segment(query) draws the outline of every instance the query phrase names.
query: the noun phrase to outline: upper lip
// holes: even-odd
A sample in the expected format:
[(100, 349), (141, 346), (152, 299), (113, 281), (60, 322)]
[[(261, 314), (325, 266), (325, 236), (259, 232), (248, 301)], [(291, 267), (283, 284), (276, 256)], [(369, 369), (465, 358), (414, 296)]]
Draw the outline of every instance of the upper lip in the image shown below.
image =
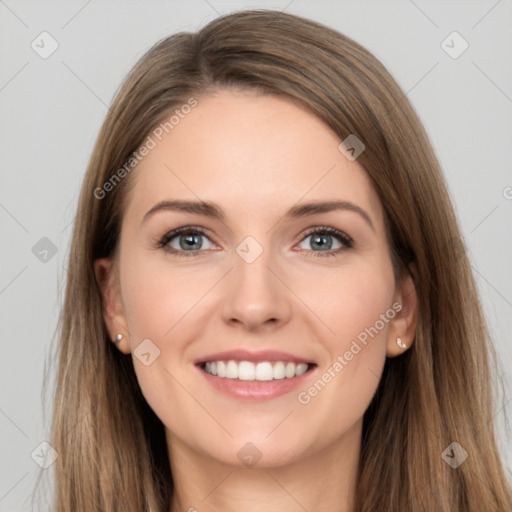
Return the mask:
[(305, 358), (288, 353), (279, 351), (273, 351), (269, 350), (253, 352), (242, 349), (238, 349), (234, 350), (226, 351), (211, 354), (200, 358), (195, 361), (195, 365), (199, 365), (207, 362), (220, 361), (227, 361), (232, 360), (239, 361), (262, 362), (266, 361), (273, 362), (277, 361), (300, 363), (314, 364), (314, 362)]

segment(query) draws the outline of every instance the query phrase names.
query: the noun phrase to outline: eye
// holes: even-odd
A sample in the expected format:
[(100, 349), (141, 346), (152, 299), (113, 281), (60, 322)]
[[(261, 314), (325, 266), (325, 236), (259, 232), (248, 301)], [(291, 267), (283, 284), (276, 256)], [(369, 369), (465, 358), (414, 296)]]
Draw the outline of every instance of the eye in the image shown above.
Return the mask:
[(210, 250), (215, 247), (215, 246), (207, 236), (202, 228), (195, 226), (183, 226), (185, 227), (178, 228), (168, 233), (158, 242), (158, 246), (164, 249), (166, 252), (173, 253), (179, 256), (193, 256), (202, 250)]
[[(346, 234), (334, 228), (325, 226), (323, 227), (315, 227), (310, 229), (299, 245), (302, 249), (318, 253), (326, 253), (324, 254), (313, 254), (316, 256), (330, 256), (335, 255), (352, 247), (353, 245), (353, 239)], [(303, 244), (304, 244), (310, 247), (304, 247)]]
[[(205, 251), (215, 249), (215, 245), (206, 234), (205, 230), (198, 226), (185, 226), (173, 230), (167, 233), (157, 242), (157, 246), (164, 249), (168, 253), (178, 256), (196, 256)], [(299, 248), (310, 252), (315, 256), (333, 256), (341, 252), (345, 251), (353, 246), (353, 241), (351, 237), (344, 233), (332, 227), (324, 226), (310, 228), (306, 233), (300, 243)], [(304, 244), (310, 246), (304, 248)]]

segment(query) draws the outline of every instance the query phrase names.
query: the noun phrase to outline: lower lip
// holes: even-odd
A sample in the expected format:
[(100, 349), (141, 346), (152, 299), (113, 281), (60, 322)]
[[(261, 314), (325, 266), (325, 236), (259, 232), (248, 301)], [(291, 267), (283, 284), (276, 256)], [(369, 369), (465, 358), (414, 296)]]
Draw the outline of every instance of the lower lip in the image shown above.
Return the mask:
[(275, 398), (290, 392), (302, 385), (318, 367), (314, 366), (303, 374), (299, 376), (291, 378), (277, 379), (269, 381), (243, 381), (236, 379), (223, 378), (206, 373), (201, 367), (196, 366), (209, 384), (219, 391), (229, 396), (240, 400), (251, 401), (263, 401)]

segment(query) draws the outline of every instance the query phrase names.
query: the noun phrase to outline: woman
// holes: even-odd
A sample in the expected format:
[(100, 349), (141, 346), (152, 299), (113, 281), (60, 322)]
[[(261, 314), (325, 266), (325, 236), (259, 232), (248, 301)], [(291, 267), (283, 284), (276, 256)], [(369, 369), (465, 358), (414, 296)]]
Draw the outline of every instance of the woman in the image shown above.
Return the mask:
[(496, 446), (493, 421), (493, 352), (458, 227), (439, 166), (420, 121), (398, 85), (375, 57), (352, 40), (320, 24), (292, 15), (267, 11), (245, 11), (216, 19), (196, 34), (181, 33), (161, 41), (141, 59), (120, 89), (101, 130), (83, 183), (72, 241), (60, 340), (60, 356), (51, 443), (57, 452), (55, 510), (176, 511), (180, 510), (493, 511), (512, 510), (511, 489)]

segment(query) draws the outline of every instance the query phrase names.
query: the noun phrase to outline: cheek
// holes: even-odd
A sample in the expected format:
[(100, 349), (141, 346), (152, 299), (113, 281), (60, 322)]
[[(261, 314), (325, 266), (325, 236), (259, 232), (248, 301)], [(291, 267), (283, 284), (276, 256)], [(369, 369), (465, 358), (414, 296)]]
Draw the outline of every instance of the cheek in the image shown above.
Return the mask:
[(389, 327), (388, 320), (383, 323), (380, 319), (391, 308), (395, 289), (395, 284), (393, 272), (390, 262), (383, 258), (374, 258), (378, 261), (366, 261), (362, 260), (356, 264), (322, 273), (315, 273), (314, 281), (309, 278), (303, 282), (303, 296), (308, 297), (308, 301), (318, 318), (326, 327), (324, 340), (328, 345), (331, 352), (342, 350), (361, 333), (378, 323), (379, 333), (386, 334)]
[[(204, 413), (198, 406), (192, 395), (202, 401), (200, 391), (195, 389), (186, 381), (189, 363), (187, 348), (189, 344), (201, 334), (205, 300), (201, 300), (217, 281), (216, 276), (188, 268), (170, 268), (165, 259), (131, 254), (121, 266), (121, 280), (123, 288), (123, 305), (130, 335), (130, 342), (136, 376), (144, 397), (152, 409), (167, 427), (185, 437), (191, 421)], [(146, 366), (138, 356), (144, 351), (138, 349), (139, 344), (148, 338), (156, 347), (150, 346), (149, 350), (151, 362)], [(176, 410), (180, 411), (180, 416), (175, 414)], [(153, 354), (158, 354), (155, 360)]]
[(326, 335), (321, 339), (329, 355), (315, 381), (307, 388), (300, 390), (297, 401), (304, 406), (303, 419), (310, 429), (320, 428), (327, 423), (334, 427), (325, 435), (333, 440), (362, 417), (377, 389), (386, 356), (386, 347), (391, 321), (396, 314), (392, 307), (395, 285), (392, 267), (384, 261), (382, 265), (354, 266), (331, 277), (329, 300), (323, 300), (321, 293), (315, 292), (318, 316), (322, 318), (334, 333)]
[[(124, 272), (121, 266), (121, 277), (123, 285), (123, 304), (132, 342), (132, 348), (143, 339), (147, 338), (154, 339), (156, 344), (163, 344), (163, 339), (167, 340), (173, 337), (173, 331), (177, 330), (180, 324), (187, 321), (190, 313), (199, 311), (198, 302), (208, 291), (215, 281), (212, 275), (190, 267), (175, 267), (171, 270), (164, 257), (150, 257), (142, 255), (138, 258), (133, 256), (125, 261)], [(179, 343), (179, 339), (172, 342)]]

